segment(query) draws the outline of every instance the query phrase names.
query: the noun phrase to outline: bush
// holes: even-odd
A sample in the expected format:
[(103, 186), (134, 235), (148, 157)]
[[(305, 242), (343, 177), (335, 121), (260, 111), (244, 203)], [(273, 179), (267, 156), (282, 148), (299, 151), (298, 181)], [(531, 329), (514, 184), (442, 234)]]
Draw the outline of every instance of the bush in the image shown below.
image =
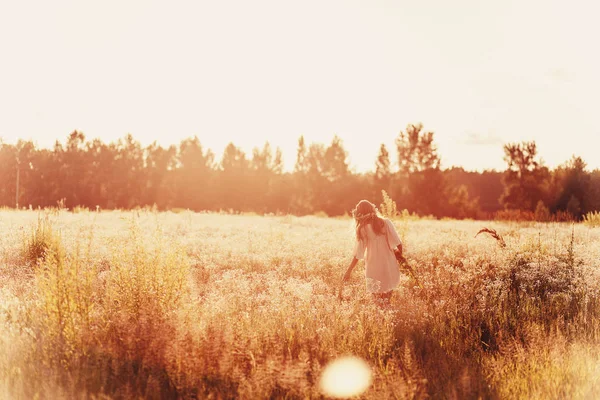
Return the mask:
[(323, 211), (318, 211), (314, 213), (313, 212), (313, 216), (320, 218), (327, 218), (329, 217), (328, 214)]
[(526, 210), (514, 209), (508, 209), (502, 210), (496, 212), (493, 219), (500, 221), (533, 221), (536, 219), (534, 213), (530, 211)]
[(23, 238), (23, 247), (21, 253), (24, 262), (32, 266), (36, 265), (45, 259), (49, 251), (53, 251), (55, 253), (59, 253), (61, 250), (61, 246), (60, 239), (54, 232), (48, 216), (47, 215), (43, 217), (38, 217), (37, 225), (31, 230), (31, 236)]
[(380, 205), (379, 210), (382, 215), (383, 216), (390, 219), (394, 219), (398, 213), (396, 203), (388, 194), (385, 190), (382, 190), (383, 203)]
[(540, 200), (537, 204), (535, 212), (535, 220), (539, 222), (547, 222), (550, 220), (551, 216), (549, 209), (546, 206), (542, 200)]
[(596, 211), (592, 211), (594, 212), (589, 212), (583, 216), (583, 223), (588, 226), (591, 227), (600, 227), (600, 212)]
[(560, 211), (560, 210), (553, 214), (552, 219), (553, 222), (571, 222), (575, 221), (575, 217), (570, 212), (566, 211)]

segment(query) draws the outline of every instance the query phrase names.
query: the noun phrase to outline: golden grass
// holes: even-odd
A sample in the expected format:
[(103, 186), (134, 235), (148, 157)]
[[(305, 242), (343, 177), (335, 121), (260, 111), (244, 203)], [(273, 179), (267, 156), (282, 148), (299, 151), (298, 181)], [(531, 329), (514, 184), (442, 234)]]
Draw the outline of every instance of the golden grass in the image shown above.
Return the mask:
[(101, 212), (55, 210), (41, 215), (58, 241), (33, 268), (22, 255), (41, 214), (34, 211), (0, 211), (0, 250), (0, 397), (18, 399), (41, 398), (321, 398), (319, 382), (328, 363), (342, 356), (360, 357), (372, 368), (372, 383), (363, 398), (584, 398), (598, 390), (600, 265), (600, 231), (586, 226), (554, 223), (489, 223), (505, 239), (506, 249), (487, 236), (473, 237), (481, 228), (480, 222), (401, 219), (395, 221), (405, 240), (405, 254), (423, 286), (416, 288), (406, 276), (387, 307), (381, 307), (366, 294), (360, 264), (338, 301), (337, 290), (354, 244), (351, 219), (201, 214), (185, 211), (157, 213), (150, 210)]
[(589, 212), (583, 216), (583, 223), (588, 226), (593, 227), (600, 227), (600, 212), (596, 211), (592, 211), (594, 212)]

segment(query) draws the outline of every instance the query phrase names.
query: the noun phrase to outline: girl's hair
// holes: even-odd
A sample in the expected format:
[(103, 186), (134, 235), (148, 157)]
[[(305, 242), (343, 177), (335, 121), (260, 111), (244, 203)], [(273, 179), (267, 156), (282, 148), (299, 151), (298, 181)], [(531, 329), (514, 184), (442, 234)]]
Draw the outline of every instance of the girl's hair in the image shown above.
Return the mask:
[(352, 212), (352, 214), (356, 222), (356, 235), (358, 240), (361, 240), (362, 232), (362, 228), (368, 224), (371, 224), (372, 228), (377, 235), (384, 235), (385, 221), (380, 215), (375, 205), (366, 200), (361, 200), (356, 206)]

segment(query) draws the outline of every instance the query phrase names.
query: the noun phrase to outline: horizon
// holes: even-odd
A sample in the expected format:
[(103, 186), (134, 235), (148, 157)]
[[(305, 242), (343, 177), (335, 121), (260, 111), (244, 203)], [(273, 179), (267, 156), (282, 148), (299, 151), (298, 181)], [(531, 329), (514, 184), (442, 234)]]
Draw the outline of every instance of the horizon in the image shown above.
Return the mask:
[(21, 139), (34, 141), (41, 149), (63, 141), (73, 129), (108, 143), (130, 134), (144, 146), (156, 141), (165, 148), (194, 135), (219, 158), (230, 141), (247, 153), (267, 142), (281, 149), (286, 170), (293, 169), (298, 139), (302, 134), (307, 142), (330, 143), (335, 134), (343, 140), (350, 167), (359, 172), (372, 171), (380, 144), (385, 144), (395, 164), (394, 140), (409, 123), (421, 123), (434, 133), (444, 169), (456, 166), (470, 171), (505, 170), (502, 146), (507, 143), (535, 141), (544, 164), (553, 169), (577, 155), (583, 159), (591, 170), (600, 169), (600, 159), (594, 155), (600, 136), (600, 122), (595, 114), (600, 107), (599, 61), (591, 50), (600, 29), (593, 19), (598, 6), (584, 2), (569, 3), (536, 1), (486, 4), (473, 0), (463, 0), (449, 4), (441, 1), (411, 2), (306, 1), (299, 4), (284, 4), (271, 0), (251, 2), (182, 2), (175, 5), (149, 1), (86, 3), (63, 0), (58, 2), (8, 3), (0, 5), (0, 40), (5, 62), (0, 68), (0, 136), (9, 144)]

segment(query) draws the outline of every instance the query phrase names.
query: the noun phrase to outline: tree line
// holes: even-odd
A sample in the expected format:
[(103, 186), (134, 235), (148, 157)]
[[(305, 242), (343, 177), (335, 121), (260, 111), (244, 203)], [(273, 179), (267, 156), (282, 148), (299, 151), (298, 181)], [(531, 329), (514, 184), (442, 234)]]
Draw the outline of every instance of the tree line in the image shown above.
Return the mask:
[(89, 140), (79, 130), (69, 134), (65, 143), (57, 141), (52, 149), (37, 148), (33, 142), (21, 140), (14, 145), (0, 142), (0, 207), (50, 207), (60, 204), (70, 208), (132, 209), (138, 207), (155, 207), (160, 210), (180, 208), (198, 211), (213, 211), (305, 214), (324, 213), (330, 216), (347, 214), (359, 200), (365, 198), (379, 203), (384, 189), (401, 208), (422, 216), (461, 218), (577, 219), (589, 211), (600, 210), (600, 170), (589, 171), (581, 157), (574, 157), (552, 171), (540, 162), (534, 142), (511, 143), (504, 146), (506, 170), (475, 172), (457, 168), (443, 169), (433, 133), (423, 129), (423, 124), (410, 124), (398, 135), (391, 153), (382, 143), (372, 172), (356, 173), (350, 169), (342, 140), (336, 135), (330, 143), (306, 143), (303, 137), (299, 137), (294, 171), (284, 171), (280, 148), (273, 150), (268, 142), (248, 155), (232, 143), (227, 145), (219, 161), (210, 149), (205, 149), (196, 136), (165, 148), (155, 143), (143, 148), (130, 134), (115, 142), (105, 143), (99, 139)]

